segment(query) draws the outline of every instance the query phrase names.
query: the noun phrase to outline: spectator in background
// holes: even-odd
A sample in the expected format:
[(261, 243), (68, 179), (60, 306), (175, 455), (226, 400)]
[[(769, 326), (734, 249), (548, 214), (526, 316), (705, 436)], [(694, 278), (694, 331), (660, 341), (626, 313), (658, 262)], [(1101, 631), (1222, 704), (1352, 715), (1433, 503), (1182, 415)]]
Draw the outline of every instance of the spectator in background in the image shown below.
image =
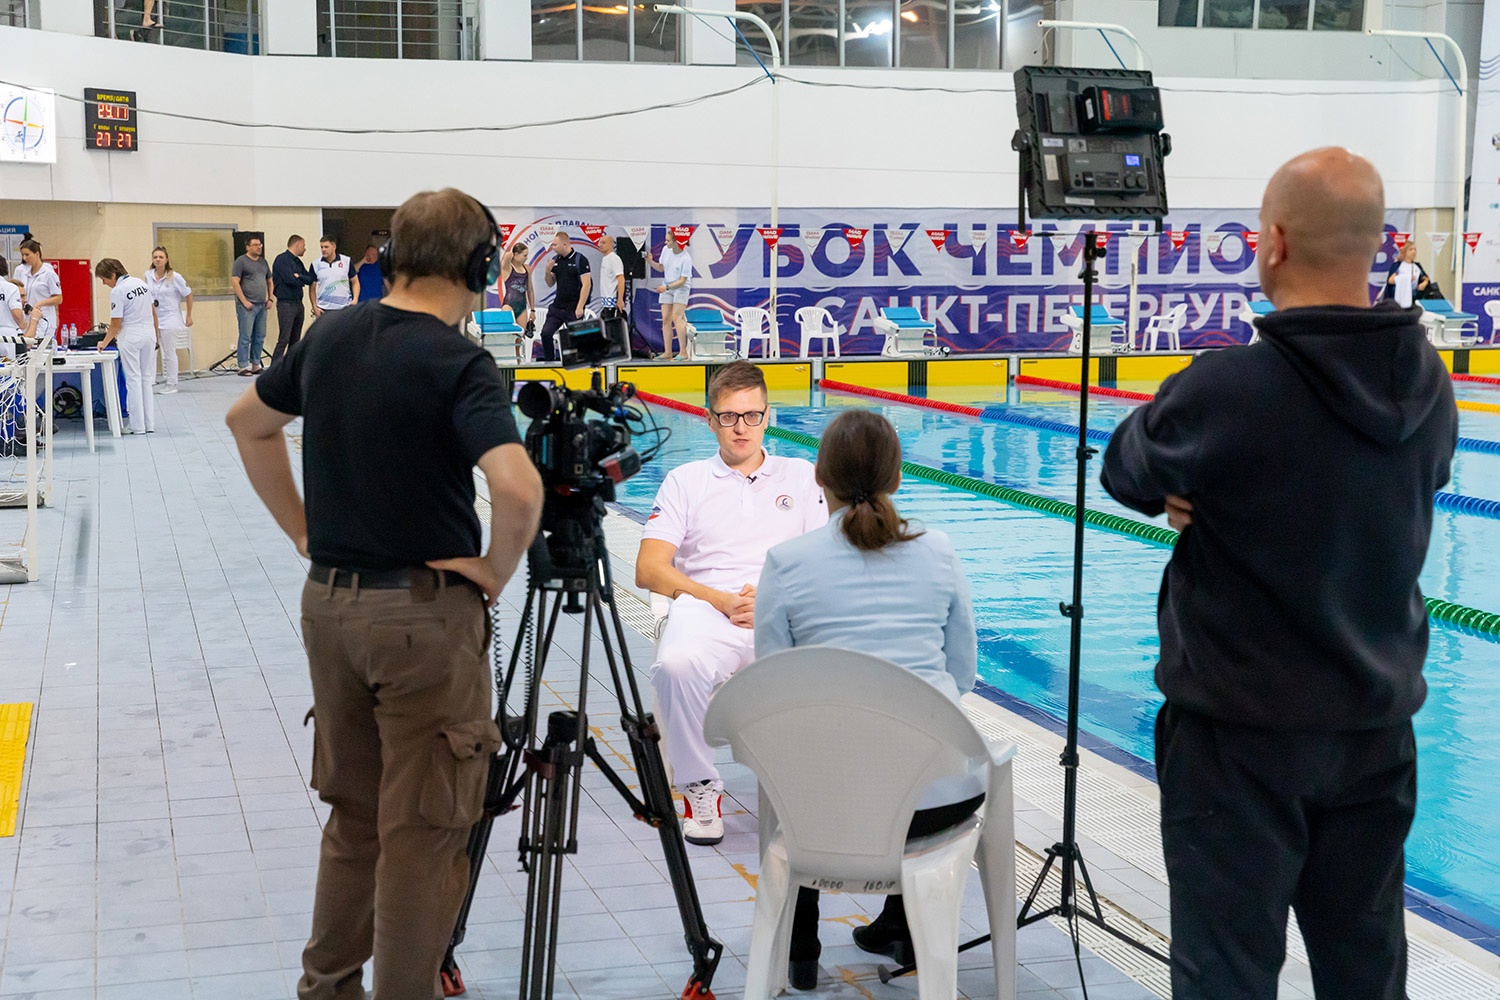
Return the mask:
[(321, 257), (313, 263), (311, 270), (316, 280), (316, 289), (313, 310), (315, 319), (325, 312), (341, 310), (352, 304), (350, 277), (350, 257), (337, 253), (337, 242), (332, 236), (326, 235), (320, 239)]
[(1389, 270), (1381, 298), (1385, 300), (1393, 300), (1406, 309), (1417, 299), (1424, 298), (1431, 284), (1430, 280), (1422, 266), (1416, 261), (1417, 249), (1414, 240), (1409, 240), (1398, 253)]
[[(8, 280), (9, 262), (0, 255), (0, 335), (19, 337), (26, 324), (22, 306), (20, 289)], [(0, 358), (14, 358), (17, 353), (14, 343), (9, 340), (0, 341)]]
[(602, 309), (619, 308), (625, 300), (624, 290), (625, 282), (624, 265), (615, 250), (615, 242), (612, 236), (605, 235), (600, 238), (599, 248), (603, 256), (601, 260), (599, 290)]
[(95, 266), (95, 274), (110, 291), (110, 320), (107, 332), (98, 347), (103, 350), (118, 338), (119, 360), (125, 379), (129, 425), (128, 434), (154, 433), (154, 415), (151, 382), (155, 368), (155, 352), (159, 337), (155, 311), (150, 290), (143, 280), (129, 276), (120, 260), (104, 257)]
[(352, 292), (352, 300), (356, 303), (378, 300), (387, 292), (387, 283), (379, 263), (379, 248), (371, 243), (366, 249), (363, 257), (351, 278)]
[[(642, 256), (653, 269), (664, 272), (664, 282), (654, 290), (660, 295), (663, 336), (663, 354), (682, 361), (687, 342), (686, 305), (690, 294), (692, 271), (692, 260), (685, 246), (680, 244), (674, 231), (668, 228), (666, 245), (659, 262), (653, 258), (648, 249)], [(675, 355), (673, 348), (673, 333), (675, 329), (680, 347)]]
[(23, 310), (28, 316), (26, 336), (34, 341), (41, 337), (55, 337), (58, 329), (58, 307), (63, 299), (60, 280), (55, 270), (41, 258), (42, 248), (39, 242), (29, 236), (20, 245), (22, 264), (16, 269), (17, 283), (22, 291)]
[(519, 241), (513, 244), (503, 260), (497, 289), (502, 305), (511, 308), (517, 324), (524, 328), (531, 322), (533, 310), (533, 295), (530, 283), (531, 269), (526, 265), (527, 247)]
[(553, 362), (557, 360), (554, 333), (562, 324), (582, 317), (590, 295), (592, 277), (588, 260), (572, 248), (570, 235), (560, 230), (552, 241), (553, 258), (548, 262), (544, 277), (547, 285), (558, 289), (549, 307), (541, 334), (544, 361)]
[(263, 255), (263, 239), (251, 236), (246, 245), (246, 252), (235, 260), (231, 274), (231, 283), (235, 295), (238, 327), (237, 361), (241, 377), (258, 374), (263, 370), (260, 363), (265, 336), (267, 304), (272, 295), (271, 270)]
[(305, 238), (293, 234), (288, 240), (287, 249), (276, 258), (272, 269), (278, 320), (278, 338), (272, 357), (272, 365), (278, 363), (289, 349), (300, 339), (305, 319), (303, 296), (304, 290), (316, 284), (316, 280), (301, 259), (306, 250)]
[(166, 248), (158, 246), (152, 251), (152, 266), (146, 273), (144, 280), (156, 309), (158, 336), (166, 382), (161, 394), (172, 394), (177, 392), (179, 369), (177, 354), (179, 343), (185, 346), (189, 335), (188, 329), (193, 325), (193, 292), (182, 276), (173, 270)]

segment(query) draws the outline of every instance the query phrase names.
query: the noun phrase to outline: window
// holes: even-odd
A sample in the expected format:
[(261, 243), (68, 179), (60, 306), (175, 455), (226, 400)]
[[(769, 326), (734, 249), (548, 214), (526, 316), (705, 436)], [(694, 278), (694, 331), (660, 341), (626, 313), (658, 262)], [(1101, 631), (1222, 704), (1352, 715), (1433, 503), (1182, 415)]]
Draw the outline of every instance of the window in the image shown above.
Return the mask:
[(948, 64), (948, 38), (950, 27), (949, 6), (946, 0), (901, 0), (896, 28), (899, 39), (899, 66), (914, 68), (946, 68)]
[(1158, 25), (1166, 27), (1217, 27), (1243, 29), (1288, 30), (1326, 30), (1359, 31), (1363, 29), (1366, 0), (1158, 0)]
[(625, 4), (613, 5), (601, 3), (587, 3), (582, 6), (582, 59), (590, 61), (628, 61), (630, 57), (630, 21), (632, 14), (631, 6)]
[(576, 61), (579, 57), (578, 35), (579, 19), (577, 0), (532, 0), (532, 39), (534, 60), (551, 60)]
[(844, 0), (845, 15), (843, 35), (844, 65), (866, 67), (889, 67), (893, 65), (892, 46), (895, 29), (892, 0)]
[[(785, 33), (784, 0), (738, 0), (737, 9), (741, 12), (757, 15), (768, 24), (774, 34), (784, 58), (787, 50)], [(766, 66), (770, 66), (771, 60), (769, 44), (761, 30), (753, 24), (741, 22), (738, 27), (750, 47)], [(755, 65), (755, 60), (737, 36), (736, 60), (739, 65)]]
[(462, 0), (318, 0), (317, 14), (320, 56), (426, 59), (462, 58)]
[(654, 0), (619, 0), (532, 0), (532, 59), (554, 61), (595, 61), (680, 62), (679, 15), (654, 11)]
[(634, 17), (633, 60), (639, 62), (677, 63), (681, 61), (680, 35), (681, 27), (681, 16), (655, 12), (653, 3), (648, 0), (636, 3)]
[(790, 0), (786, 49), (783, 58), (789, 65), (811, 65), (840, 66), (840, 41), (839, 6), (837, 0)]
[(179, 224), (156, 224), (154, 228), (154, 245), (165, 246), (174, 270), (181, 273), (192, 288), (196, 299), (232, 297), (233, 293), (230, 277), (234, 256), (234, 226)]
[(999, 0), (957, 0), (953, 8), (954, 68), (997, 70), (1001, 68), (1001, 56), (1003, 12)]
[(28, 0), (0, 0), (0, 26), (19, 27), (28, 27)]

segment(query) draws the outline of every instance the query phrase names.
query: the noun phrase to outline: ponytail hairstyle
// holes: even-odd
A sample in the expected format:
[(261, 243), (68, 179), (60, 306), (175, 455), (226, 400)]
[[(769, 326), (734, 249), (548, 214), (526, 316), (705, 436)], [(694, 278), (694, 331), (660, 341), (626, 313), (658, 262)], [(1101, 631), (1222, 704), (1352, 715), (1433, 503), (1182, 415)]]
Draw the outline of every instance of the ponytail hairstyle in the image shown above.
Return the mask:
[(896, 510), (890, 496), (899, 486), (902, 460), (899, 438), (889, 422), (873, 411), (858, 409), (842, 413), (825, 430), (820, 440), (816, 468), (817, 481), (836, 499), (847, 505), (841, 524), (842, 531), (851, 544), (861, 551), (876, 551), (894, 543), (910, 541), (920, 536)]
[(95, 269), (96, 277), (101, 279), (112, 278), (116, 279), (128, 276), (128, 272), (122, 262), (114, 258), (103, 258), (97, 262)]
[(42, 252), (42, 245), (34, 238), (29, 233), (26, 238), (19, 244), (19, 250), (31, 252), (40, 256)]
[(173, 269), (167, 249), (163, 246), (157, 246), (153, 248), (152, 254), (159, 251), (163, 254), (166, 261), (165, 273), (169, 274), (173, 273)]

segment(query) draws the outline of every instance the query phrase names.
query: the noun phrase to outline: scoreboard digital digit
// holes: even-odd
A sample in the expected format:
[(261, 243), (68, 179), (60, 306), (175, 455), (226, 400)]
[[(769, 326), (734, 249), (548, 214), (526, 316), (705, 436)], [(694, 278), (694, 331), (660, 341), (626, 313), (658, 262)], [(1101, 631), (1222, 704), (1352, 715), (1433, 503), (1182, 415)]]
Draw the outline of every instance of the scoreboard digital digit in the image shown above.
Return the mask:
[(86, 149), (133, 152), (139, 148), (139, 138), (135, 92), (105, 90), (85, 88), (85, 137)]

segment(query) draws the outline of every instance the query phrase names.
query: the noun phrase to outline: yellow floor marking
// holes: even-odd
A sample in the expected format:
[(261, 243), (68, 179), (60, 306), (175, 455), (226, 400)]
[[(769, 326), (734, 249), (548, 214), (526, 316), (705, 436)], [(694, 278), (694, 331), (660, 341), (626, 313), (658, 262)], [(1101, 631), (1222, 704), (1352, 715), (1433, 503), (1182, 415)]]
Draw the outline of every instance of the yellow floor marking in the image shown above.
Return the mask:
[(0, 837), (15, 836), (23, 771), (33, 707), (31, 703), (0, 704)]

